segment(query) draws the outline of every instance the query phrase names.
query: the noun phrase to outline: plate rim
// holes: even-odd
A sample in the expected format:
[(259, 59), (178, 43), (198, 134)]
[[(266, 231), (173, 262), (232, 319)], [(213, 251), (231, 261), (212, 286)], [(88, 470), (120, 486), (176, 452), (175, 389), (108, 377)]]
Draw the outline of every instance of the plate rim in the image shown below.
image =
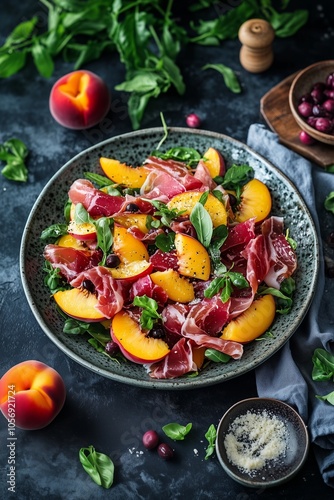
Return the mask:
[[(40, 202), (49, 188), (67, 169), (71, 164), (87, 154), (99, 149), (104, 146), (117, 141), (130, 139), (141, 136), (161, 133), (161, 138), (166, 130), (162, 127), (152, 127), (118, 135), (108, 138), (81, 151), (64, 163), (47, 182), (36, 199), (28, 215), (22, 234), (19, 255), (19, 264), (21, 281), (26, 298), (32, 312), (39, 326), (53, 343), (70, 358), (87, 369), (114, 381), (144, 388), (160, 389), (165, 390), (174, 389), (185, 390), (206, 387), (227, 381), (247, 373), (265, 362), (285, 345), (295, 332), (305, 317), (314, 298), (315, 288), (319, 274), (319, 266), (315, 266), (312, 282), (312, 291), (305, 304), (303, 314), (298, 323), (286, 339), (263, 359), (250, 362), (243, 372), (224, 376), (200, 380), (200, 376), (188, 379), (189, 383), (185, 383), (185, 378), (167, 379), (158, 380), (150, 378), (146, 380), (129, 379), (123, 375), (113, 373), (83, 358), (65, 345), (52, 331), (41, 315), (34, 302), (25, 271), (25, 244), (30, 225), (32, 224)], [(311, 224), (314, 238), (314, 247), (315, 261), (319, 262), (320, 249), (318, 236), (313, 218), (302, 196), (297, 188), (284, 172), (283, 172), (270, 161), (243, 142), (220, 132), (182, 127), (167, 127), (168, 134), (182, 134), (199, 135), (233, 143), (236, 147), (245, 151), (274, 171), (277, 177), (282, 177), (300, 199), (303, 205), (303, 209)]]

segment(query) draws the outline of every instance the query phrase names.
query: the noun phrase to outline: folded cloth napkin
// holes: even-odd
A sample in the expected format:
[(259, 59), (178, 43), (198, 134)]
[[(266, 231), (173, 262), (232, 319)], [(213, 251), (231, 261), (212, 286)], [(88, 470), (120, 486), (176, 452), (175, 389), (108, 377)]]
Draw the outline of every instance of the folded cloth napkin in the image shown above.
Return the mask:
[(320, 247), (319, 276), (313, 301), (307, 314), (300, 326), (283, 348), (268, 360), (257, 368), (255, 373), (258, 395), (262, 397), (274, 397), (294, 406), (307, 424), (311, 441), (320, 471), (326, 484), (334, 488), (334, 406), (327, 402), (319, 399), (315, 395), (326, 395), (334, 390), (334, 380), (316, 382), (312, 380), (312, 358), (315, 348), (322, 348), (334, 355), (334, 312), (333, 308), (334, 292), (334, 280), (325, 276), (324, 250), (328, 234), (334, 230), (334, 216), (325, 210), (324, 201), (329, 192), (334, 191), (334, 175), (315, 165), (280, 144), (278, 136), (268, 130), (263, 125), (255, 124), (249, 128), (247, 145), (270, 161), (294, 183), (309, 209), (317, 229)]

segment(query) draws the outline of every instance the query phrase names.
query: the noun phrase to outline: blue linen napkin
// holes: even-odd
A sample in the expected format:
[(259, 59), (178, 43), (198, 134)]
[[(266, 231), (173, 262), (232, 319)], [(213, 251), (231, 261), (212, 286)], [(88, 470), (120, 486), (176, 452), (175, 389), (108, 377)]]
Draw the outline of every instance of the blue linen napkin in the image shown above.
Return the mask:
[[(309, 209), (312, 216), (318, 233), (320, 248), (319, 277), (313, 301), (307, 314), (301, 325), (281, 350), (255, 370), (258, 395), (262, 397), (275, 397), (295, 407), (308, 427), (310, 438), (321, 474), (326, 484), (334, 489), (334, 406), (316, 397), (316, 395), (326, 395), (334, 390), (334, 380), (317, 382), (312, 381), (312, 356), (315, 348), (322, 348), (334, 354), (334, 279), (326, 278), (323, 252), (326, 236), (330, 231), (334, 231), (334, 216), (324, 210), (324, 199), (334, 188), (334, 175), (315, 165), (279, 143), (278, 136), (258, 123), (249, 128), (247, 145), (270, 161), (278, 168), (294, 183)], [(331, 230), (328, 226), (328, 220), (332, 221)]]

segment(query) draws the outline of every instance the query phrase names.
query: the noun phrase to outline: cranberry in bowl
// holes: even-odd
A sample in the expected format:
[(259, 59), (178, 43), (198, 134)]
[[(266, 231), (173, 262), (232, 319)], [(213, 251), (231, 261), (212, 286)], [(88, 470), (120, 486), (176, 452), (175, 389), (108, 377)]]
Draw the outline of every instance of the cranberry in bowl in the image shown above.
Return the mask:
[(328, 145), (334, 145), (334, 60), (328, 60), (319, 62), (311, 65), (299, 72), (294, 79), (291, 85), (289, 93), (289, 103), (292, 114), (301, 129), (314, 139)]

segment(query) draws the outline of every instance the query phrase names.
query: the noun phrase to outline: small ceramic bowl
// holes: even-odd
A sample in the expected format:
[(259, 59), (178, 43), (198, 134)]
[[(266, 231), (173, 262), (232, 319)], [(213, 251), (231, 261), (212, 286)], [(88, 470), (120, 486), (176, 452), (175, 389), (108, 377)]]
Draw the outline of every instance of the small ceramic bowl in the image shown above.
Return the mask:
[(293, 478), (302, 467), (307, 457), (309, 446), (309, 439), (307, 429), (301, 417), (291, 406), (279, 400), (268, 398), (250, 398), (239, 402), (234, 405), (224, 414), (218, 426), (216, 441), (216, 453), (221, 464), (226, 473), (237, 482), (245, 486), (255, 488), (265, 488), (279, 485)]
[(299, 115), (298, 110), (299, 99), (304, 95), (310, 92), (314, 84), (318, 82), (325, 82), (328, 75), (334, 72), (334, 60), (329, 60), (316, 63), (304, 69), (297, 74), (292, 83), (289, 92), (289, 103), (292, 114), (300, 128), (306, 132), (315, 139), (323, 143), (330, 145), (334, 145), (334, 133), (329, 134), (321, 132), (312, 127), (306, 122), (304, 118)]

